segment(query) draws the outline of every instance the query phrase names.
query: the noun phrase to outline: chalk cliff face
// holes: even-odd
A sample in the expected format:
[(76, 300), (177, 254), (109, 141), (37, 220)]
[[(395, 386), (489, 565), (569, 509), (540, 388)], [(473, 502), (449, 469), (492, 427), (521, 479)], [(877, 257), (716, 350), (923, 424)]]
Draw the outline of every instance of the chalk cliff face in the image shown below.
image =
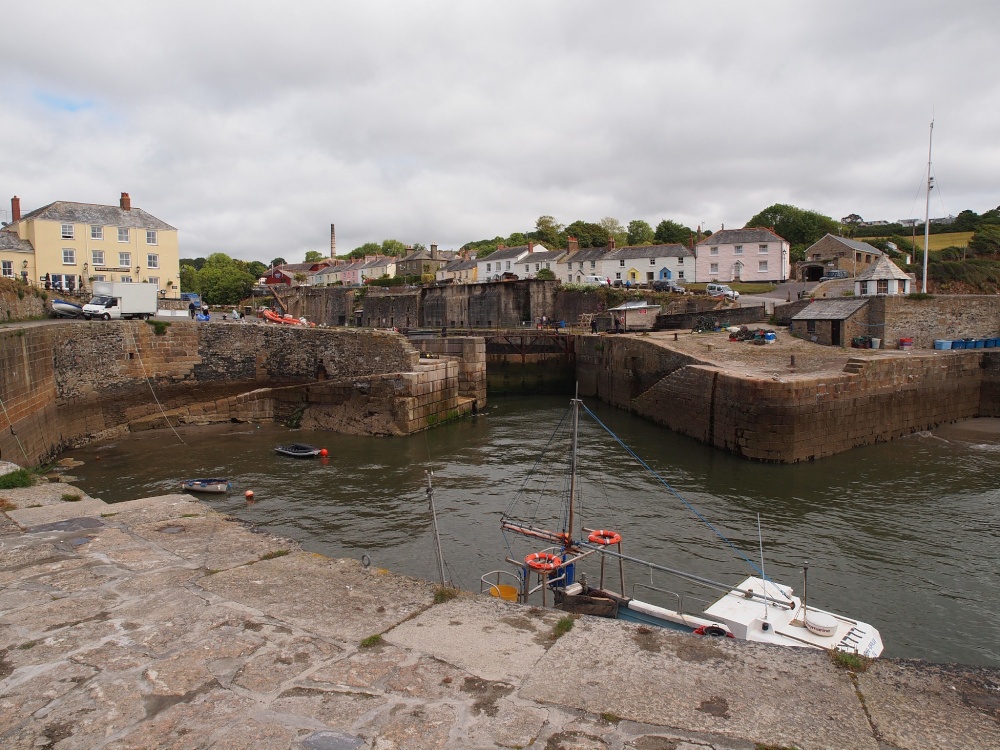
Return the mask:
[(11, 279), (0, 279), (0, 322), (19, 321), (46, 316), (48, 312), (45, 301), (38, 290)]

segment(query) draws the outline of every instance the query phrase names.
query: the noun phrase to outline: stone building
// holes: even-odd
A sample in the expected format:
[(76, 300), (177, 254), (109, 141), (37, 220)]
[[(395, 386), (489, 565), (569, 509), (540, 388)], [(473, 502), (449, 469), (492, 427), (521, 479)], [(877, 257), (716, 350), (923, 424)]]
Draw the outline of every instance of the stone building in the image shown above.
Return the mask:
[(797, 277), (804, 281), (818, 281), (831, 270), (846, 271), (852, 278), (864, 271), (879, 258), (883, 256), (883, 252), (865, 242), (833, 235), (829, 233), (805, 250), (805, 260), (797, 264)]
[(822, 345), (844, 346), (850, 343), (853, 338), (872, 335), (873, 325), (868, 312), (868, 298), (817, 299), (792, 317), (790, 327), (790, 334)]
[(687, 279), (699, 282), (780, 282), (789, 279), (789, 262), (790, 243), (767, 228), (744, 228), (733, 230), (721, 230), (698, 242), (695, 247), (695, 277)]
[(858, 297), (863, 297), (879, 295), (906, 295), (910, 293), (912, 281), (911, 277), (894, 264), (887, 256), (882, 255), (856, 279), (854, 294)]

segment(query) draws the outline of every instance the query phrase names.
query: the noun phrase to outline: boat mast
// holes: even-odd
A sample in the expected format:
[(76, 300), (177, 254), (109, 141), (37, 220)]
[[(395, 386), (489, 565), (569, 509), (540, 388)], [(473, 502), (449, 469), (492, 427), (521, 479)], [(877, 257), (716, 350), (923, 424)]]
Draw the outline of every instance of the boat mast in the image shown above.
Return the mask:
[(922, 284), (921, 292), (927, 293), (928, 255), (929, 245), (929, 204), (930, 192), (933, 188), (933, 177), (931, 171), (932, 167), (931, 162), (933, 128), (934, 124), (933, 119), (930, 124), (930, 131), (928, 153), (927, 187), (926, 192), (925, 214), (924, 245)]
[(578, 396), (578, 384), (577, 393), (572, 401), (573, 405), (572, 435), (571, 446), (571, 467), (569, 503), (565, 543), (568, 547), (572, 542), (575, 502), (577, 491), (577, 460), (578, 438), (579, 412), (580, 400)]

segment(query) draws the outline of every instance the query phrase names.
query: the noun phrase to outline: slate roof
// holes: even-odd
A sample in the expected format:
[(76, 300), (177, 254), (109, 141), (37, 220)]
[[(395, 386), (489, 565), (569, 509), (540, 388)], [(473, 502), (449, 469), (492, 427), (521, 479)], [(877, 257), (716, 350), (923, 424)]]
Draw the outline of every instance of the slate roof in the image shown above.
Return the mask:
[(582, 248), (567, 255), (562, 259), (566, 263), (570, 263), (580, 261), (603, 260), (609, 251), (608, 247), (593, 247), (589, 248)]
[(450, 261), (439, 269), (440, 270), (446, 272), (452, 272), (471, 269), (476, 267), (478, 261), (474, 260), (468, 260), (460, 258), (457, 258)]
[(33, 249), (29, 241), (20, 239), (16, 231), (4, 229), (0, 233), (0, 250), (29, 253), (33, 253)]
[[(514, 260), (519, 256), (528, 252), (530, 246), (526, 245), (512, 247), (507, 247), (499, 249), (487, 256), (479, 258), (478, 261)], [(547, 249), (539, 245), (543, 250), (539, 252), (546, 252)]]
[(660, 245), (626, 246), (608, 252), (605, 258), (609, 260), (630, 259), (645, 259), (659, 257), (693, 257), (692, 251), (680, 244), (658, 244)]
[(882, 251), (874, 247), (867, 243), (827, 233), (824, 238), (828, 237), (840, 243), (857, 251), (863, 252), (876, 255), (883, 255)]
[[(62, 201), (57, 201), (22, 215), (20, 221), (31, 219), (106, 226), (132, 227), (159, 230), (175, 230), (175, 228), (139, 208), (123, 209), (118, 206), (110, 206)], [(18, 223), (13, 222), (12, 227)]]
[(778, 242), (787, 242), (768, 228), (743, 228), (745, 229), (721, 230), (698, 242), (697, 246), (708, 245), (739, 244)]
[(812, 302), (800, 312), (793, 316), (791, 320), (845, 320), (867, 304), (870, 298), (856, 298), (819, 299)]
[(535, 252), (523, 258), (520, 262), (557, 262), (566, 252), (562, 250), (552, 250), (554, 251)]
[(856, 281), (881, 280), (885, 279), (906, 280), (911, 277), (903, 271), (897, 266), (885, 255), (880, 255), (875, 262), (870, 265), (867, 269), (856, 277)]

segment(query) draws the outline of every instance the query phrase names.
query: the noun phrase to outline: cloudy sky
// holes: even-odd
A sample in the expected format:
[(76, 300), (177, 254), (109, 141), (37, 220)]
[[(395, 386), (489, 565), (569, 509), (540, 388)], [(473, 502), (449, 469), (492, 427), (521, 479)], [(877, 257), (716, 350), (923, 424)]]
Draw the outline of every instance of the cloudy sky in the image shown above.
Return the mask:
[(336, 223), (338, 251), (389, 238), (453, 248), (468, 241), (532, 229), (539, 214), (553, 215), (561, 222), (668, 218), (693, 226), (742, 226), (754, 213), (778, 201), (839, 218), (855, 211), (867, 219), (922, 217), (929, 123), (935, 117), (933, 216), (1000, 205), (1000, 64), (996, 55), (1000, 5), (996, 0), (843, 2), (718, 0), (709, 3), (560, 1), (348, 2), (175, 0), (157, 3), (33, 1), (6, 15), (0, 78), (0, 219), (9, 220), (9, 197), (19, 195), (25, 212), (55, 200), (116, 204), (119, 194), (180, 230), (182, 258), (220, 251), (244, 259), (300, 261), (306, 249), (328, 250), (330, 223)]

